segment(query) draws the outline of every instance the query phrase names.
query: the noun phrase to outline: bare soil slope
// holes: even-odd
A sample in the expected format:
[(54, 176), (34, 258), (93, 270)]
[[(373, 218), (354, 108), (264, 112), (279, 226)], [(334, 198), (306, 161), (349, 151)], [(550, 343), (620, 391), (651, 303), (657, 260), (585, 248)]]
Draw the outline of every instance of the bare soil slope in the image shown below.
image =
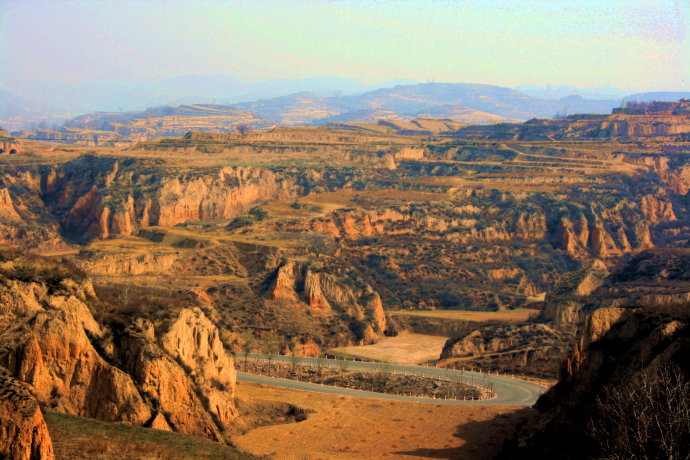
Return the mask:
[(525, 416), (533, 410), (510, 406), (445, 406), (433, 404), (408, 403), (292, 391), (242, 382), (237, 385), (238, 397), (255, 400), (286, 401), (313, 411), (306, 420), (298, 423), (257, 428), (232, 440), (238, 448), (257, 454), (283, 459), (337, 459), (386, 458), (416, 459), (443, 458), (451, 459), (464, 458), (480, 460), (493, 458), (499, 451), (505, 439)]

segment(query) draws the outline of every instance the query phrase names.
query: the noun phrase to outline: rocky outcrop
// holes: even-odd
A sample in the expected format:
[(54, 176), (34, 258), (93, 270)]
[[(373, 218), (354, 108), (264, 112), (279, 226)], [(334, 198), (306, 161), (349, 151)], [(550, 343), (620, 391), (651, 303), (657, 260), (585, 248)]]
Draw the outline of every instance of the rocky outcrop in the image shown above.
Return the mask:
[(12, 155), (19, 154), (24, 152), (24, 148), (23, 144), (19, 141), (15, 139), (11, 138), (0, 138), (0, 155)]
[[(76, 282), (60, 274), (61, 267), (50, 261), (24, 260), (12, 255), (0, 268), (0, 365), (5, 366), (14, 378), (28, 384), (29, 389), (39, 402), (60, 411), (101, 420), (157, 427), (222, 441), (236, 414), (234, 403), (235, 370), (232, 358), (224, 349), (218, 330), (199, 309), (179, 308), (176, 313), (169, 311), (156, 327), (150, 319), (129, 317), (129, 324), (99, 324), (93, 317), (89, 304), (98, 302), (88, 281)], [(32, 268), (32, 264), (43, 263), (42, 268)]]
[(323, 310), (335, 310), (347, 316), (353, 324), (355, 334), (360, 343), (364, 344), (376, 342), (386, 329), (386, 319), (381, 300), (378, 294), (367, 284), (356, 278), (353, 272), (345, 272), (346, 277), (344, 281), (340, 276), (329, 273), (308, 270), (305, 277), (304, 290), (305, 299), (310, 307)]
[(271, 300), (298, 301), (300, 297), (297, 292), (300, 282), (303, 278), (302, 271), (302, 264), (295, 262), (286, 262), (277, 269), (275, 279), (269, 290)]
[(284, 262), (277, 269), (268, 290), (268, 295), (271, 300), (291, 303), (344, 319), (354, 335), (354, 343), (365, 344), (376, 342), (387, 329), (387, 320), (379, 294), (353, 270), (341, 266), (333, 259), (320, 258), (308, 264), (296, 262)]
[(13, 306), (5, 310), (2, 320), (7, 326), (0, 335), (0, 341), (3, 345), (0, 361), (16, 378), (29, 384), (32, 392), (40, 402), (65, 412), (107, 421), (119, 421), (142, 425), (151, 418), (151, 413), (129, 375), (106, 362), (94, 347), (90, 336), (96, 339), (103, 335), (103, 331), (94, 319), (85, 303), (86, 294), (81, 286), (72, 286), (68, 292), (52, 292), (42, 284), (20, 282), (5, 279), (5, 295)]
[(449, 339), (444, 346), (438, 366), (479, 367), (485, 370), (526, 374), (544, 377), (555, 376), (558, 367), (557, 363), (566, 351), (566, 337), (562, 334), (546, 325), (533, 323), (518, 325), (492, 325), (477, 329), (465, 335)]
[(40, 409), (36, 401), (23, 384), (15, 379), (7, 370), (0, 366), (0, 457), (15, 460), (51, 460), (55, 458), (51, 439)]
[(179, 256), (174, 253), (148, 253), (136, 255), (126, 254), (112, 254), (98, 255), (98, 257), (91, 256), (87, 250), (77, 262), (78, 266), (87, 272), (94, 275), (121, 274), (125, 274), (136, 275), (148, 273), (168, 273), (177, 261)]
[[(125, 370), (139, 383), (142, 395), (148, 400), (152, 401), (152, 414), (157, 425), (169, 426), (175, 431), (204, 437), (218, 441), (223, 439), (221, 432), (200, 398), (185, 371), (175, 359), (157, 346), (151, 323), (135, 324), (127, 329), (122, 337), (117, 341), (113, 357), (123, 364)], [(232, 400), (227, 402), (232, 408)]]
[(650, 237), (649, 224), (654, 225), (668, 218), (675, 219), (674, 214), (668, 212), (668, 207), (662, 206), (661, 215), (649, 204), (653, 201), (642, 198), (643, 207), (651, 218), (648, 222), (641, 216), (634, 218), (630, 218), (631, 210), (636, 208), (635, 204), (622, 202), (617, 209), (600, 212), (601, 216), (606, 217), (606, 221), (596, 215), (592, 220), (581, 214), (574, 220), (567, 216), (561, 216), (553, 231), (552, 238), (555, 246), (563, 250), (572, 256), (579, 258), (590, 256), (606, 259), (634, 249), (644, 249), (654, 247)]
[(204, 437), (218, 441), (225, 441), (225, 434), (237, 414), (234, 402), (235, 373), (233, 359), (225, 350), (220, 340), (218, 329), (208, 320), (200, 309), (181, 309), (176, 318), (160, 325), (158, 333), (151, 320), (138, 319), (120, 335), (112, 338), (109, 357), (120, 364), (134, 378), (142, 394), (151, 408), (152, 417), (147, 425)]
[(233, 359), (226, 351), (221, 341), (219, 332), (215, 325), (208, 319), (199, 308), (182, 310), (175, 322), (171, 324), (168, 330), (160, 339), (161, 347), (171, 356), (180, 362), (189, 372), (198, 393), (205, 402), (206, 409), (223, 430), (229, 429), (234, 418), (237, 414), (234, 403), (234, 394), (236, 375)]
[[(690, 278), (687, 274), (690, 260), (686, 251), (653, 250), (642, 253), (614, 273), (588, 302), (586, 316), (574, 347), (562, 363), (559, 382), (539, 399), (536, 406), (542, 413), (535, 421), (521, 428), (504, 453), (504, 458), (599, 458), (603, 456), (628, 455), (652, 458), (682, 457), (687, 455), (687, 428), (682, 428), (680, 433), (670, 417), (687, 419), (687, 405), (682, 414), (669, 412), (683, 407), (670, 401), (686, 401), (690, 395), (690, 366), (687, 358), (690, 352), (690, 332), (687, 294), (690, 290)], [(643, 438), (629, 444), (628, 432), (645, 424), (649, 428)], [(674, 298), (661, 302), (655, 291)], [(660, 285), (649, 281), (655, 279), (664, 280)], [(653, 423), (644, 417), (655, 417)], [(663, 435), (666, 443), (659, 439)]]
[(441, 355), (442, 359), (454, 357), (466, 357), (488, 353), (495, 353), (505, 351), (513, 348), (522, 343), (528, 338), (536, 340), (540, 337), (556, 337), (557, 333), (547, 326), (542, 324), (531, 324), (516, 327), (507, 325), (476, 330), (463, 337), (452, 339), (447, 342)]

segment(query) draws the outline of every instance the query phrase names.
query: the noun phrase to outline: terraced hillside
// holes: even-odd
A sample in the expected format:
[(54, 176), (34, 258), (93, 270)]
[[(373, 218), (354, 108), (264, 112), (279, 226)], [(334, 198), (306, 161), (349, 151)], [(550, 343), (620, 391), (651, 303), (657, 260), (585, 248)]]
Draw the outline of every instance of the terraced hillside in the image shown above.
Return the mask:
[[(617, 105), (617, 101), (601, 101), (578, 98), (566, 98), (560, 101), (537, 99), (515, 90), (491, 85), (448, 83), (424, 83), (384, 88), (356, 95), (337, 95), (325, 96), (308, 92), (298, 92), (277, 97), (265, 98), (274, 91), (265, 92), (262, 99), (230, 105), (196, 104), (150, 107), (145, 110), (129, 112), (96, 112), (76, 117), (50, 129), (45, 127), (18, 132), (19, 137), (75, 143), (83, 145), (128, 144), (146, 139), (167, 136), (179, 136), (190, 130), (233, 132), (239, 125), (255, 129), (279, 125), (324, 125), (330, 123), (375, 123), (382, 119), (397, 123), (431, 118), (448, 120), (452, 123), (470, 123), (489, 124), (524, 120), (535, 117), (550, 117), (567, 107), (576, 112), (605, 113)], [(15, 119), (4, 120), (10, 126), (18, 126), (26, 117), (33, 118), (38, 115), (22, 113)], [(417, 134), (421, 131), (430, 131), (425, 127), (419, 130), (415, 127), (404, 130), (404, 134)], [(232, 93), (237, 89), (227, 88)]]
[(18, 132), (18, 136), (30, 139), (47, 140), (84, 145), (120, 145), (124, 146), (153, 137), (172, 136), (181, 136), (190, 130), (209, 131), (235, 131), (237, 126), (244, 126), (248, 128), (263, 128), (274, 126), (274, 122), (259, 118), (249, 112), (231, 107), (205, 104), (195, 104), (193, 105), (165, 106), (149, 108), (138, 112), (97, 112), (77, 117), (65, 122), (61, 128), (53, 129), (37, 129)]
[(2, 170), (2, 224), (4, 242), (70, 259), (93, 275), (103, 289), (117, 297), (127, 283), (135, 291), (176, 289), (197, 299), (210, 317), (223, 326), (225, 343), (237, 349), (250, 345), (313, 353), (328, 347), (375, 342), (382, 334), (395, 334), (401, 328), (387, 310), (541, 308), (543, 296), (564, 275), (598, 258), (609, 266), (628, 254), (650, 248), (688, 245), (689, 145), (673, 138), (589, 141), (508, 141), (451, 139), (325, 128), (279, 128), (268, 131), (218, 134), (195, 132), (180, 137), (144, 142), (128, 148), (81, 148), (27, 142), (27, 153), (5, 158)]

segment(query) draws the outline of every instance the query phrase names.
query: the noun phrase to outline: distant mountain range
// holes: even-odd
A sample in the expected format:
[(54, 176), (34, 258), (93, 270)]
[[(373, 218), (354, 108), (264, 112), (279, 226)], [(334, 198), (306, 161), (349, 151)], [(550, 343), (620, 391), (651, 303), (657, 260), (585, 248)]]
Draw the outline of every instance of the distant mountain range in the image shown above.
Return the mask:
[[(159, 83), (106, 82), (59, 86), (47, 84), (37, 88), (31, 99), (0, 91), (0, 126), (16, 131), (47, 119), (48, 124), (59, 123), (78, 114), (104, 108), (109, 111), (125, 112), (137, 118), (146, 117), (143, 107), (178, 106), (184, 104), (209, 104), (250, 112), (254, 117), (278, 124), (322, 124), (330, 122), (369, 122), (381, 119), (407, 120), (420, 117), (443, 118), (466, 123), (487, 123), (550, 117), (576, 113), (608, 113), (624, 100), (677, 100), (683, 97), (690, 97), (690, 93), (640, 93), (626, 96), (623, 91), (613, 88), (597, 88), (582, 90), (569, 87), (551, 87), (521, 86), (520, 90), (491, 85), (458, 83), (420, 83), (404, 80), (389, 83), (381, 88), (373, 88), (353, 80), (334, 78), (321, 78), (297, 80), (273, 80), (262, 82), (247, 82), (228, 76), (179, 76)], [(89, 115), (88, 119), (98, 122), (97, 112)], [(153, 110), (158, 118), (161, 110)]]
[(53, 121), (72, 117), (79, 114), (97, 111), (119, 112), (140, 111), (148, 107), (168, 105), (199, 104), (229, 105), (235, 103), (282, 96), (307, 91), (324, 96), (334, 96), (346, 94), (357, 94), (379, 88), (417, 82), (410, 80), (396, 80), (380, 86), (364, 85), (354, 80), (338, 78), (279, 79), (257, 82), (250, 82), (226, 75), (190, 75), (167, 79), (156, 83), (118, 80), (73, 83), (51, 82), (36, 83), (20, 94), (0, 90), (0, 126), (7, 126), (11, 129), (18, 129), (41, 120)]
[(620, 105), (620, 100), (588, 100), (578, 96), (571, 96), (557, 100), (538, 99), (509, 88), (480, 84), (440, 83), (424, 83), (413, 85), (403, 85), (366, 92), (358, 95), (325, 97), (310, 93), (300, 93), (288, 96), (237, 104), (233, 106), (255, 113), (259, 117), (275, 121), (282, 124), (322, 124), (326, 122), (366, 122), (375, 117), (382, 118), (408, 119), (422, 117), (445, 118), (468, 123), (488, 123), (501, 121), (551, 117), (559, 113), (610, 113), (611, 109)]
[(600, 100), (611, 100), (616, 99), (620, 100), (629, 95), (629, 92), (617, 88), (609, 87), (586, 88), (582, 89), (564, 85), (558, 86), (548, 86), (544, 87), (533, 85), (523, 85), (513, 88), (535, 98), (541, 99), (556, 100), (571, 96), (579, 96), (585, 99)]
[(627, 96), (624, 100), (629, 101), (646, 102), (653, 101), (677, 101), (680, 99), (686, 99), (690, 98), (690, 92), (647, 92), (643, 93), (638, 93)]

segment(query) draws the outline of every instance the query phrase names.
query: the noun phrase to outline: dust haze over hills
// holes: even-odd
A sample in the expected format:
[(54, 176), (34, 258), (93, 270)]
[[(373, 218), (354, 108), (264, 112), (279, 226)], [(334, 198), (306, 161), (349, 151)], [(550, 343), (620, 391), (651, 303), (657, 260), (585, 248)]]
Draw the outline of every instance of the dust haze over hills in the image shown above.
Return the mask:
[[(11, 92), (0, 89), (0, 120), (11, 129), (17, 129), (44, 120), (51, 122), (67, 119), (79, 114), (96, 111), (138, 111), (148, 107), (192, 103), (209, 103), (225, 105), (252, 100), (277, 97), (304, 91), (309, 91), (324, 96), (360, 93), (376, 89), (376, 86), (365, 85), (354, 80), (342, 78), (275, 79), (256, 82), (251, 82), (225, 75), (184, 75), (155, 82), (145, 82), (118, 80), (71, 83), (47, 81), (34, 85), (29, 93)], [(385, 87), (417, 82), (411, 80), (395, 80), (380, 86)]]
[(408, 1), (220, 0), (0, 0), (0, 309), (0, 459), (74, 460), (316, 458), (341, 459), (518, 459), (645, 458), (690, 459), (690, 0)]
[[(577, 115), (516, 123), (474, 124), (422, 117), (428, 113), (453, 112), (456, 116), (515, 117), (553, 109), (561, 103), (494, 86), (429, 83), (377, 90), (357, 96), (296, 95), (231, 106), (193, 104), (152, 108), (141, 112), (104, 112), (75, 117), (60, 131), (37, 128), (38, 140), (0, 132), (0, 359), (0, 410), (3, 425), (32, 436), (0, 438), (0, 453), (41, 447), (44, 459), (76, 457), (61, 453), (89, 440), (64, 427), (67, 420), (114, 429), (108, 422), (124, 422), (140, 432), (148, 427), (244, 446), (254, 454), (304, 453), (308, 448), (347, 458), (414, 452), (423, 458), (440, 450), (446, 458), (492, 458), (507, 438), (506, 458), (593, 458), (608, 451), (607, 438), (583, 431), (591, 412), (607, 413), (596, 398), (609, 394), (609, 405), (634, 414), (612, 391), (644, 379), (682, 384), (672, 396), (687, 402), (690, 211), (690, 101), (627, 104), (608, 115)], [(438, 440), (432, 426), (415, 425), (415, 438), (395, 428), (360, 435), (361, 444), (323, 438), (340, 431), (346, 419), (366, 428), (364, 408), (338, 413), (330, 401), (314, 407), (288, 394), (266, 407), (267, 387), (236, 385), (234, 352), (318, 356), (345, 348), (356, 357), (361, 344), (383, 350), (404, 334), (448, 340), (431, 365), (518, 374), (553, 384), (560, 371), (561, 381), (535, 406), (475, 425), (481, 433), (496, 433), (496, 426), (506, 427), (487, 451), (485, 438), (462, 444), (472, 434), (463, 427)], [(250, 407), (263, 414), (276, 433), (260, 443), (239, 443), (243, 436), (260, 436)], [(325, 126), (275, 126), (381, 115), (399, 117), (375, 123), (342, 122)], [(101, 445), (117, 451), (140, 448), (141, 443), (101, 440)], [(653, 433), (644, 450), (659, 459), (661, 433)], [(600, 432), (634, 425), (601, 417)], [(285, 447), (283, 440), (320, 439), (324, 445)], [(306, 414), (306, 424), (285, 423), (289, 414)], [(673, 448), (687, 453), (681, 426)], [(317, 437), (292, 431), (314, 426)], [(395, 412), (390, 424), (412, 417)], [(322, 428), (326, 412), (334, 428)], [(160, 446), (168, 441), (148, 430)]]
[(44, 83), (28, 96), (0, 91), (0, 125), (12, 130), (59, 125), (80, 114), (97, 111), (90, 118), (98, 118), (97, 112), (129, 112), (120, 118), (145, 117), (144, 107), (176, 106), (182, 104), (213, 104), (251, 112), (252, 117), (264, 119), (273, 124), (323, 124), (331, 122), (369, 122), (381, 119), (406, 119), (418, 117), (447, 118), (468, 123), (491, 123), (500, 121), (544, 118), (575, 113), (608, 113), (623, 100), (676, 100), (690, 93), (642, 93), (627, 95), (624, 91), (613, 88), (578, 89), (564, 86), (544, 88), (526, 85), (513, 89), (493, 85), (462, 83), (418, 83), (412, 80), (394, 80), (377, 88), (344, 78), (279, 79), (256, 82), (249, 82), (225, 75), (188, 76), (171, 78), (154, 84), (126, 81), (107, 81), (73, 84)]

